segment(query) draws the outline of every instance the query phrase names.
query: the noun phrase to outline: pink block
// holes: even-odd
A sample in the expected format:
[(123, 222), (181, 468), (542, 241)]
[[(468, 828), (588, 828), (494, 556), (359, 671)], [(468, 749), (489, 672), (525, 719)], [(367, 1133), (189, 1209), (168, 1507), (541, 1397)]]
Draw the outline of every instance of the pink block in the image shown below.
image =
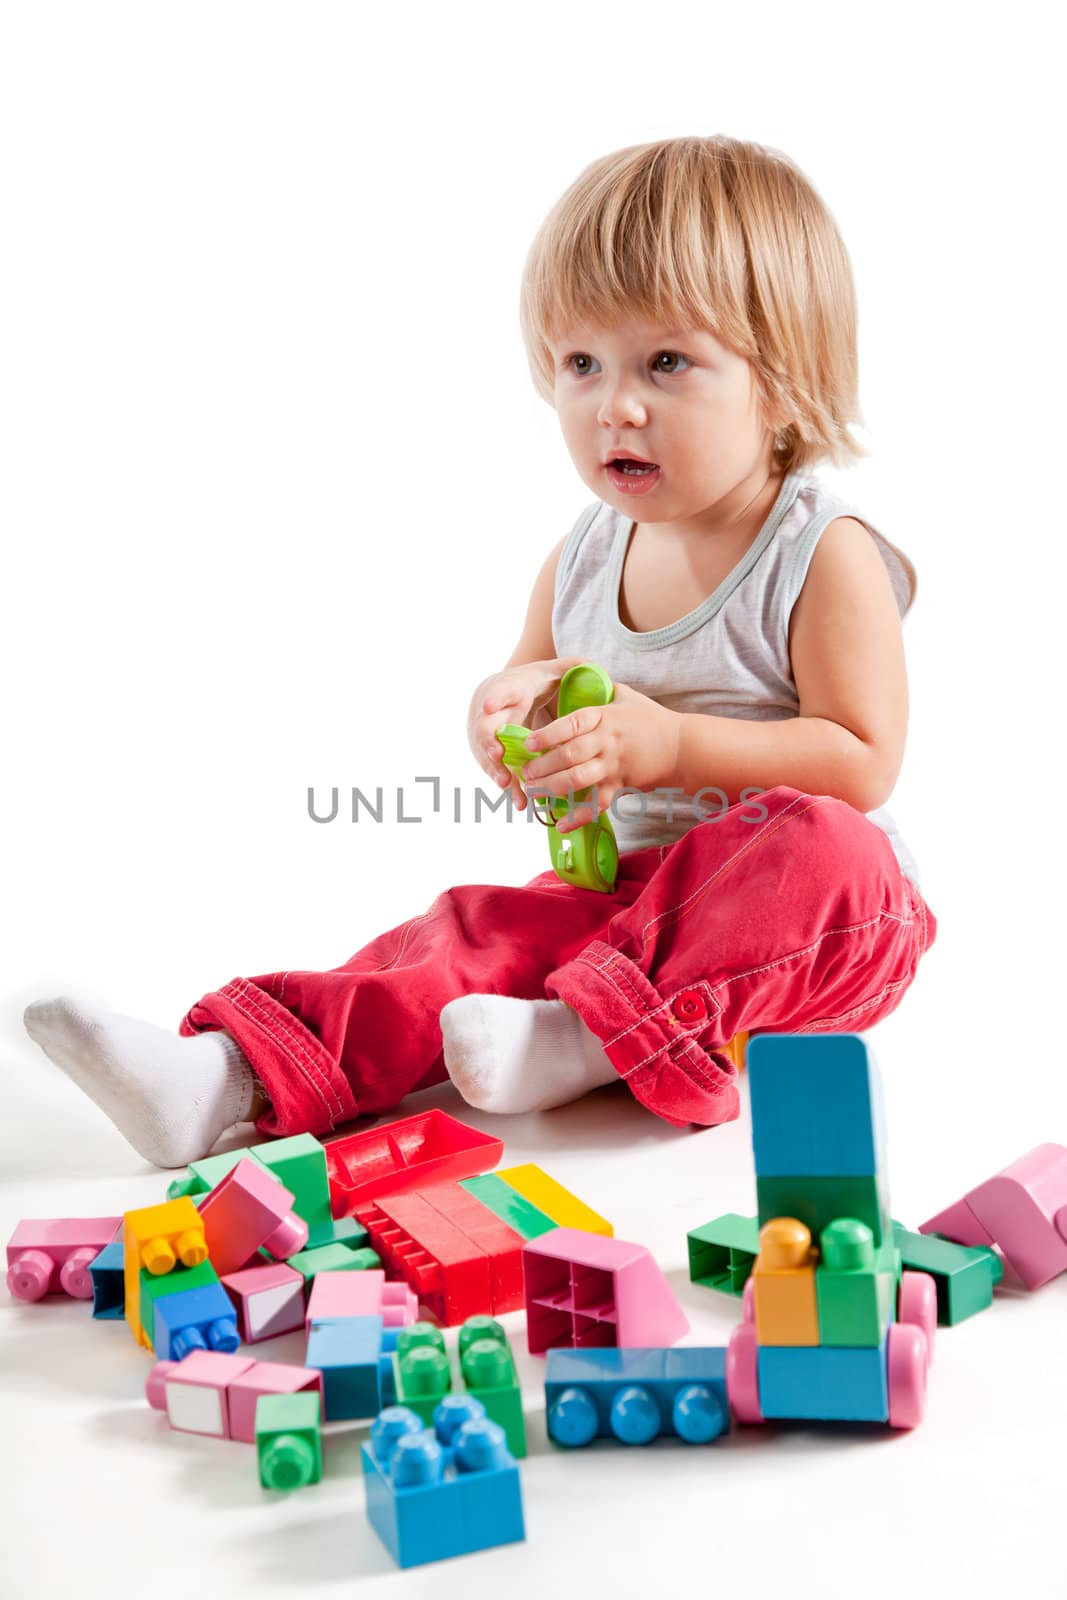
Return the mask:
[(385, 1327), (397, 1327), (417, 1321), (418, 1302), (415, 1294), (404, 1282), (386, 1282), (384, 1269), (371, 1269), (358, 1272), (323, 1272), (315, 1274), (304, 1324), (309, 1331), (313, 1321), (370, 1315), (381, 1316)]
[(242, 1342), (251, 1344), (301, 1327), (304, 1319), (304, 1298), (305, 1282), (301, 1274), (281, 1262), (252, 1267), (222, 1277), (221, 1282), (235, 1307)]
[(308, 1235), (307, 1225), (292, 1209), (294, 1196), (265, 1167), (245, 1156), (210, 1192), (199, 1208), (210, 1260), (220, 1276), (232, 1273), (245, 1266), (262, 1246), (280, 1258), (291, 1255), (304, 1248)]
[(247, 1371), (238, 1375), (228, 1388), (230, 1438), (255, 1444), (255, 1414), (257, 1401), (263, 1394), (289, 1394), (314, 1389), (320, 1395), (320, 1411), (322, 1403), (323, 1383), (321, 1371), (276, 1363), (254, 1362)]
[(994, 1240), (977, 1219), (966, 1200), (962, 1199), (920, 1225), (919, 1232), (925, 1234), (938, 1234), (961, 1245), (994, 1248)]
[(27, 1302), (38, 1300), (46, 1295), (64, 1293), (74, 1298), (92, 1299), (92, 1287), (89, 1266), (102, 1249), (114, 1239), (122, 1224), (122, 1217), (78, 1219), (28, 1219), (19, 1223), (7, 1244), (7, 1286), (13, 1296)]
[(1067, 1269), (1067, 1148), (1047, 1142), (1030, 1151), (966, 1195), (968, 1205), (1028, 1288), (1037, 1288)]
[(647, 1247), (574, 1229), (558, 1228), (527, 1243), (523, 1250), (524, 1295), (526, 1299), (528, 1348), (536, 1355), (550, 1348), (631, 1347), (661, 1348), (672, 1344), (689, 1330), (689, 1322)]
[(171, 1428), (215, 1437), (230, 1437), (228, 1392), (230, 1384), (255, 1364), (250, 1358), (210, 1351), (194, 1351), (181, 1362), (161, 1361), (153, 1367), (146, 1380), (145, 1393), (150, 1406), (166, 1411)]

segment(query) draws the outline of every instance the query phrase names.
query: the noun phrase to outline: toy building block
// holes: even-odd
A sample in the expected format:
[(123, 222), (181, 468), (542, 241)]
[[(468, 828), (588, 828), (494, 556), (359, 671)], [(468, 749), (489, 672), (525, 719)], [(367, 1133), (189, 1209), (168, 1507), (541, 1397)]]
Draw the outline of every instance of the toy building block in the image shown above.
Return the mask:
[(804, 1222), (814, 1238), (820, 1237), (824, 1228), (839, 1217), (850, 1217), (862, 1221), (871, 1229), (876, 1247), (892, 1236), (886, 1168), (875, 1175), (851, 1177), (802, 1175), (791, 1177), (757, 1175), (756, 1183), (759, 1221), (761, 1226), (775, 1216), (792, 1216)]
[(733, 1214), (724, 1215), (688, 1232), (687, 1239), (690, 1281), (706, 1287), (737, 1295), (741, 1294), (754, 1265), (759, 1249), (759, 1225), (757, 1219)]
[(888, 1422), (887, 1349), (884, 1341), (879, 1346), (850, 1348), (818, 1347), (785, 1347), (760, 1345), (758, 1358), (760, 1404), (764, 1418), (802, 1418), (829, 1421)]
[(351, 1249), (344, 1243), (335, 1243), (299, 1252), (289, 1257), (285, 1264), (301, 1276), (307, 1288), (311, 1289), (319, 1274), (359, 1273), (382, 1268), (381, 1258), (375, 1250), (369, 1248)]
[(820, 1343), (815, 1274), (816, 1254), (812, 1247), (810, 1230), (801, 1222), (789, 1216), (769, 1220), (760, 1231), (760, 1252), (753, 1271), (755, 1324), (760, 1345), (793, 1346), (812, 1346)]
[(561, 1227), (526, 1245), (523, 1252), (524, 1290), (527, 1312), (527, 1332), (529, 1353), (540, 1354), (553, 1347), (659, 1347), (672, 1344), (686, 1333), (690, 1325), (658, 1266), (645, 1246)]
[(459, 1329), (456, 1369), (449, 1361), (442, 1332), (430, 1323), (416, 1323), (399, 1331), (393, 1359), (396, 1401), (414, 1411), (428, 1427), (434, 1422), (439, 1406), (460, 1396), (473, 1396), (483, 1404), (487, 1415), (504, 1429), (510, 1453), (518, 1459), (526, 1455), (526, 1437), (521, 1395), (514, 1361), (504, 1328), (491, 1317), (481, 1315), (468, 1318)]
[(386, 1329), (380, 1316), (365, 1315), (337, 1320), (313, 1323), (308, 1334), (305, 1359), (307, 1367), (322, 1372), (324, 1416), (329, 1421), (375, 1417), (385, 1405), (393, 1403), (395, 1396), (392, 1356), (400, 1329)]
[(89, 1269), (92, 1286), (93, 1318), (99, 1320), (124, 1320), (124, 1292), (123, 1247), (121, 1238), (115, 1238), (96, 1256)]
[(179, 1261), (189, 1269), (206, 1262), (208, 1251), (204, 1225), (191, 1197), (182, 1197), (162, 1204), (127, 1212), (123, 1219), (125, 1319), (138, 1342), (147, 1348), (151, 1347), (150, 1337), (142, 1325), (141, 1306), (141, 1268), (153, 1277), (162, 1277), (171, 1272)]
[(320, 1408), (317, 1396), (306, 1392), (281, 1395), (265, 1395), (259, 1399), (256, 1410), (255, 1437), (260, 1483), (264, 1488), (287, 1491), (320, 1481), (322, 1474), (322, 1453)]
[(444, 1220), (458, 1229), (486, 1255), (489, 1268), (490, 1302), (482, 1311), (500, 1315), (519, 1309), (523, 1306), (522, 1273), (522, 1252), (526, 1239), (508, 1225), (458, 1182), (449, 1182), (418, 1191), (420, 1198), (435, 1209)]
[(645, 1445), (662, 1434), (677, 1437), (690, 1444), (708, 1443), (730, 1429), (726, 1374), (726, 1348), (687, 1348), (673, 1349), (643, 1349), (549, 1350), (545, 1376), (545, 1403), (548, 1435), (564, 1447), (582, 1447), (595, 1438), (612, 1438), (623, 1444)]
[(256, 1365), (250, 1358), (197, 1349), (180, 1362), (168, 1360), (158, 1362), (149, 1373), (145, 1387), (146, 1399), (153, 1408), (165, 1411), (172, 1429), (223, 1438), (230, 1437), (228, 1394), (230, 1382)]
[(380, 1316), (385, 1327), (398, 1327), (414, 1323), (418, 1315), (417, 1297), (405, 1282), (388, 1282), (383, 1269), (368, 1269), (359, 1273), (328, 1271), (317, 1273), (312, 1283), (305, 1318), (305, 1328), (310, 1331), (311, 1323), (363, 1316)]
[(255, 1443), (255, 1420), (257, 1401), (264, 1394), (285, 1394), (309, 1391), (317, 1395), (321, 1408), (323, 1401), (323, 1380), (321, 1371), (309, 1368), (271, 1362), (259, 1361), (250, 1364), (246, 1370), (236, 1375), (228, 1386), (228, 1399), (230, 1438), (248, 1443)]
[(261, 1248), (281, 1259), (304, 1249), (308, 1236), (308, 1225), (292, 1210), (293, 1194), (259, 1163), (244, 1157), (204, 1199), (199, 1209), (211, 1260), (221, 1277), (247, 1265)]
[(1002, 1280), (1003, 1262), (995, 1251), (983, 1246), (967, 1247), (937, 1236), (913, 1233), (894, 1222), (894, 1240), (904, 1267), (928, 1274), (936, 1285), (937, 1321), (944, 1325), (954, 1325), (992, 1305), (995, 1286)]
[(1067, 1269), (1067, 1147), (1047, 1142), (1034, 1148), (988, 1180), (967, 1192), (962, 1201), (919, 1226), (921, 1234), (938, 1233), (962, 1244), (997, 1246), (1027, 1288), (1034, 1290)]
[(512, 1188), (553, 1220), (558, 1226), (611, 1237), (614, 1231), (612, 1225), (569, 1191), (534, 1164), (524, 1164), (499, 1171), (498, 1176)]
[(815, 1273), (818, 1331), (817, 1343), (827, 1346), (854, 1347), (882, 1345), (893, 1311), (893, 1298), (898, 1278), (898, 1258), (894, 1245), (888, 1242), (876, 1251), (871, 1229), (857, 1219), (839, 1218), (825, 1228), (820, 1239), (820, 1261)]
[(251, 1267), (224, 1276), (221, 1281), (222, 1286), (234, 1306), (241, 1340), (248, 1345), (302, 1327), (305, 1310), (305, 1281), (302, 1275), (282, 1262)]
[[(757, 1174), (761, 1177), (843, 1177), (872, 1176), (884, 1168), (886, 1143), (884, 1108), (880, 1077), (871, 1049), (858, 1034), (760, 1034), (748, 1042), (747, 1058), (751, 1082), (753, 1142)], [(836, 1215), (855, 1214), (847, 1208)]]
[(370, 1440), (361, 1449), (368, 1519), (398, 1565), (404, 1568), (525, 1539), (519, 1470), (507, 1447), (502, 1429), (487, 1417), (478, 1400), (465, 1396), (457, 1407), (450, 1407), (435, 1429), (425, 1429), (413, 1411), (403, 1407), (387, 1407), (372, 1426)]
[(418, 1193), (403, 1193), (357, 1204), (356, 1215), (368, 1230), (385, 1267), (395, 1277), (403, 1277), (436, 1319), (445, 1326), (461, 1322), (469, 1315), (493, 1310), (491, 1261), (484, 1248)]
[(114, 1238), (123, 1221), (120, 1217), (75, 1219), (28, 1219), (19, 1223), (7, 1244), (7, 1286), (13, 1297), (30, 1303), (49, 1295), (63, 1294), (78, 1299), (92, 1299), (93, 1291), (90, 1267), (100, 1253)]
[(220, 1282), (164, 1296), (155, 1301), (153, 1345), (158, 1358), (180, 1361), (194, 1350), (212, 1350), (227, 1353), (235, 1353), (240, 1342), (233, 1305)]
[[(191, 1290), (206, 1289), (218, 1284), (218, 1278), (209, 1260), (189, 1269), (178, 1265), (169, 1273), (155, 1278), (145, 1267), (139, 1272), (139, 1343), (148, 1350), (154, 1349), (155, 1329), (155, 1308), (157, 1301), (175, 1294), (185, 1293)], [(129, 1321), (129, 1306), (124, 1310)]]
[(436, 1109), (326, 1142), (325, 1148), (333, 1211), (338, 1216), (353, 1213), (358, 1203), (383, 1195), (418, 1190), (444, 1180), (456, 1180), (487, 1171), (499, 1161), (503, 1152), (503, 1140), (483, 1133)]
[(538, 1237), (559, 1225), (555, 1220), (540, 1210), (497, 1174), (490, 1173), (462, 1180), (460, 1186), (474, 1197), (524, 1240)]

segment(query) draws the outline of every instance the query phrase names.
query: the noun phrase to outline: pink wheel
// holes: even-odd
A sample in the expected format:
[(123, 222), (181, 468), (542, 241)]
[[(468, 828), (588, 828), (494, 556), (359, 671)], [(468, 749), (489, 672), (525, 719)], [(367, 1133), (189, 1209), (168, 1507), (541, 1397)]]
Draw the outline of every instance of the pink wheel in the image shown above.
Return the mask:
[(93, 1285), (89, 1268), (99, 1252), (96, 1248), (85, 1247), (74, 1251), (61, 1266), (59, 1277), (61, 1286), (68, 1295), (77, 1299), (93, 1299)]
[(899, 1322), (889, 1326), (887, 1348), (887, 1372), (890, 1427), (909, 1429), (918, 1425), (924, 1415), (928, 1358), (925, 1335), (921, 1329), (910, 1323)]
[(898, 1295), (898, 1323), (913, 1325), (922, 1329), (927, 1340), (927, 1358), (928, 1366), (932, 1361), (937, 1324), (937, 1299), (935, 1282), (929, 1274), (905, 1270), (901, 1276)]
[(746, 1323), (755, 1323), (755, 1302), (754, 1298), (755, 1290), (754, 1278), (750, 1275), (744, 1286), (742, 1301), (743, 1318)]
[(759, 1400), (758, 1363), (758, 1344), (755, 1326), (747, 1321), (734, 1328), (727, 1349), (726, 1372), (727, 1392), (730, 1406), (739, 1423), (759, 1423), (764, 1421)]

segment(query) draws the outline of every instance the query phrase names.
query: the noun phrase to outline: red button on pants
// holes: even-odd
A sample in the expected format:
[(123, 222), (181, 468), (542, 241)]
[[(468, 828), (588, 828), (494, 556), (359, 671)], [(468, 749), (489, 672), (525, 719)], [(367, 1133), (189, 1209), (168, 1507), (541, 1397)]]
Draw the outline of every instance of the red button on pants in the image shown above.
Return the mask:
[(425, 913), (381, 935), (336, 969), (324, 972), (291, 971), (233, 981), (195, 1003), (181, 1024), (182, 1034), (220, 1027), (236, 1037), (273, 1105), (257, 1124), (262, 1134), (325, 1133), (355, 1116), (394, 1108), (408, 1092), (445, 1079), (439, 1012), (451, 999), (473, 992), (565, 1000), (601, 1040), (612, 1064), (637, 1098), (658, 1116), (677, 1124), (715, 1125), (738, 1113), (736, 1070), (721, 1048), (738, 1032), (862, 1031), (895, 1009), (936, 933), (936, 921), (919, 892), (902, 874), (886, 835), (846, 802), (780, 786), (693, 827), (679, 842), (622, 856), (614, 895), (578, 888), (545, 871), (523, 886), (464, 885), (443, 890)]

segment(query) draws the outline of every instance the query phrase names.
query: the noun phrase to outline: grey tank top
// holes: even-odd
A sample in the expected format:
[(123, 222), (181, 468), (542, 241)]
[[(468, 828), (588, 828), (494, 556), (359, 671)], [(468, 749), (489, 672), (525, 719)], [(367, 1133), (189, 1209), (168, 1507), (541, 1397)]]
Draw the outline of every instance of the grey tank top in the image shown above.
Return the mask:
[[(623, 566), (634, 521), (600, 500), (581, 513), (561, 552), (556, 575), (552, 626), (556, 655), (581, 655), (603, 667), (613, 677), (673, 710), (759, 720), (781, 720), (799, 715), (799, 702), (788, 651), (788, 623), (819, 537), (831, 520), (847, 514), (867, 527), (885, 563), (902, 619), (910, 608), (917, 588), (914, 565), (854, 508), (838, 498), (812, 474), (788, 474), (756, 540), (718, 587), (687, 615), (663, 627), (642, 633), (629, 629), (619, 617), (619, 596)], [(630, 792), (617, 796), (612, 814), (620, 852), (675, 842), (700, 821), (719, 812), (723, 803), (712, 794), (695, 800), (688, 793)], [(865, 815), (887, 834), (903, 873), (919, 886), (918, 867), (890, 814), (882, 807)]]

